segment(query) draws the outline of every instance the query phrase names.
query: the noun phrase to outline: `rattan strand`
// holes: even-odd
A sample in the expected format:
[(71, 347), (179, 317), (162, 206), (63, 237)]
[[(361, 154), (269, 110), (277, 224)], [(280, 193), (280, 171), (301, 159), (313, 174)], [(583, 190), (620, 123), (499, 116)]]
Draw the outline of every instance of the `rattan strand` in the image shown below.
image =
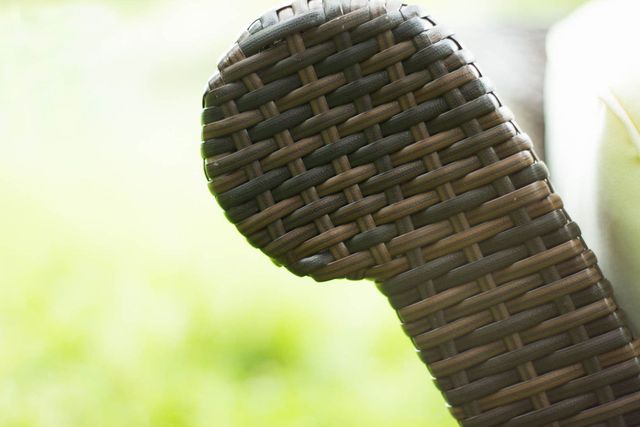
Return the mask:
[(537, 159), (528, 136), (522, 133), (469, 53), (450, 32), (416, 7), (389, 1), (303, 1), (266, 13), (246, 30), (220, 63), (205, 92), (201, 149), (210, 188), (228, 217), (251, 244), (297, 275), (308, 275), (319, 281), (341, 278), (374, 280), (389, 300), (460, 424), (468, 427), (553, 425), (558, 426), (608, 425), (629, 426), (640, 424), (640, 368), (637, 345), (591, 252), (548, 181), (547, 168)]

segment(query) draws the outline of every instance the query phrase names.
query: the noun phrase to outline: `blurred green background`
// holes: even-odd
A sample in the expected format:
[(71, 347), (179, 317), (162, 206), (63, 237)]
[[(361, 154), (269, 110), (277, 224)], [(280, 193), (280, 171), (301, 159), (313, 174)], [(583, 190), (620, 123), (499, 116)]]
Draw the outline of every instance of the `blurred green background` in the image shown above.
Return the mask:
[[(221, 53), (256, 15), (272, 6), (272, 1), (105, 1), (0, 1), (0, 411), (0, 426), (329, 426), (454, 426), (427, 372), (402, 333), (393, 312), (370, 283), (317, 283), (291, 276), (246, 244), (224, 217), (207, 190), (199, 156), (199, 113), (201, 92)], [(475, 18), (548, 23), (568, 12), (580, 1), (457, 1), (421, 2), (443, 22)]]

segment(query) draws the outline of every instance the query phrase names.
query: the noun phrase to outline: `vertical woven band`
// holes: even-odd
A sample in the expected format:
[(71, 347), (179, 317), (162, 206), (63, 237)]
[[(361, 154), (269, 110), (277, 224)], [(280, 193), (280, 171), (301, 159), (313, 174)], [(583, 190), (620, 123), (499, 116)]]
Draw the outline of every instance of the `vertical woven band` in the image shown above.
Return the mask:
[(640, 424), (640, 368), (637, 345), (591, 252), (548, 181), (546, 168), (533, 152), (529, 138), (521, 132), (468, 51), (445, 29), (415, 7), (389, 1), (303, 0), (269, 12), (253, 23), (223, 58), (205, 93), (201, 147), (210, 188), (228, 217), (251, 244), (297, 275), (308, 275), (319, 281), (341, 278), (374, 280), (392, 305), (451, 408), (452, 415), (464, 426), (575, 426), (592, 425), (631, 426)]

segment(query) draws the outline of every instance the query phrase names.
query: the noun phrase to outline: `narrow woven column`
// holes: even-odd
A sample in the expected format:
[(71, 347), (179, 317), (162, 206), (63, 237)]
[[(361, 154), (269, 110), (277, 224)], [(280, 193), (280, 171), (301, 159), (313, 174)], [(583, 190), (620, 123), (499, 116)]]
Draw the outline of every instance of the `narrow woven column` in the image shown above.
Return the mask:
[(267, 13), (251, 25), (222, 60), (204, 95), (202, 152), (210, 188), (229, 218), (250, 243), (291, 271), (323, 282), (335, 278), (372, 279), (391, 303), (459, 422), (466, 426), (598, 425), (627, 426), (640, 424), (640, 369), (635, 342), (617, 308), (609, 285), (547, 179), (547, 169), (533, 154), (530, 140), (519, 129), (468, 51), (446, 30), (414, 6), (374, 1), (299, 1)]

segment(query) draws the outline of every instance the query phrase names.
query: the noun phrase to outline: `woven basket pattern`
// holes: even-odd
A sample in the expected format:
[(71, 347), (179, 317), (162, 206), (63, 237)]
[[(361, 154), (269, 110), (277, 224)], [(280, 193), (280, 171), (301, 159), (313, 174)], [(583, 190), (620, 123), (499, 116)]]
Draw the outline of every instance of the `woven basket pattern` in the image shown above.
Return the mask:
[(547, 168), (537, 159), (528, 136), (522, 133), (469, 52), (448, 31), (416, 7), (393, 2), (337, 1), (298, 1), (265, 14), (248, 28), (221, 61), (205, 92), (201, 148), (209, 185), (226, 215), (251, 244), (294, 273), (323, 281), (339, 278), (374, 280), (394, 309), (458, 421), (465, 426), (574, 426), (593, 425), (628, 426), (640, 424), (640, 367), (637, 343), (630, 333), (593, 255), (547, 180)]

